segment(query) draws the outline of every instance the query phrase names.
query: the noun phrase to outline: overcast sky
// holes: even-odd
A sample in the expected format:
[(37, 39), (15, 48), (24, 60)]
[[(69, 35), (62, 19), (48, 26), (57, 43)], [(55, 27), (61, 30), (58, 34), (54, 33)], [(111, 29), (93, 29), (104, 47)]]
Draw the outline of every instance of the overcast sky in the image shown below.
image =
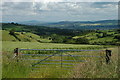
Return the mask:
[(106, 2), (104, 2), (101, 0), (92, 0), (92, 2), (90, 2), (91, 0), (57, 0), (34, 0), (34, 3), (33, 0), (26, 1), (24, 0), (9, 0), (9, 2), (6, 0), (3, 1), (5, 2), (2, 2), (2, 7), (0, 7), (0, 12), (1, 10), (2, 14), (0, 14), (2, 17), (2, 21), (5, 22), (13, 22), (11, 21), (17, 22), (28, 21), (32, 20), (36, 20), (46, 22), (66, 21), (88, 21), (105, 20), (114, 19), (118, 19), (118, 0), (109, 0), (110, 2), (107, 0), (103, 0)]

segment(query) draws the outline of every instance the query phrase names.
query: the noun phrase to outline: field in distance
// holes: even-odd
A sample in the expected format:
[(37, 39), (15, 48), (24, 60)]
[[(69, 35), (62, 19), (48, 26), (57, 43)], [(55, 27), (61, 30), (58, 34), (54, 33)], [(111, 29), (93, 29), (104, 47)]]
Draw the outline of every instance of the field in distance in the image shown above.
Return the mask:
[(17, 48), (32, 49), (98, 49), (106, 47), (104, 44), (104, 46), (102, 45), (89, 45), (75, 44), (65, 44), (51, 43), (46, 43), (32, 42), (15, 42), (7, 41), (3, 41), (2, 44), (3, 46), (2, 47), (3, 51), (13, 51), (13, 49)]

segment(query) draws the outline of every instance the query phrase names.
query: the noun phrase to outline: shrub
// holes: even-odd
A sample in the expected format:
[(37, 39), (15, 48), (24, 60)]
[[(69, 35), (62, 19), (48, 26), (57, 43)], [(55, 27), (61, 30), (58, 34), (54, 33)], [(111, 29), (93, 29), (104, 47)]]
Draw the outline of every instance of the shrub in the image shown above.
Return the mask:
[(84, 38), (78, 38), (77, 40), (76, 38), (76, 43), (79, 44), (89, 44), (89, 43), (88, 39)]

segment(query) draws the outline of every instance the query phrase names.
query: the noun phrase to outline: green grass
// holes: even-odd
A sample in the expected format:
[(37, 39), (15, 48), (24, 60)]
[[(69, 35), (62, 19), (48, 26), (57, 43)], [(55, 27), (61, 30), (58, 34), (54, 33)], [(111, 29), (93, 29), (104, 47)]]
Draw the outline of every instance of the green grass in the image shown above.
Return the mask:
[[(2, 43), (1, 40), (2, 42), (2, 37), (0, 37), (0, 79), (2, 79)], [(0, 30), (0, 36), (2, 36), (2, 32)], [(1, 25), (0, 24), (0, 26), (1, 26)]]
[(91, 42), (89, 43), (101, 42), (101, 43), (105, 43), (114, 41), (118, 41), (112, 37), (104, 37), (106, 38), (101, 38), (89, 41)]
[(105, 62), (104, 61), (100, 63), (92, 60), (91, 58), (89, 61), (90, 62), (82, 63), (82, 64), (75, 67), (73, 75), (75, 78), (82, 78), (80, 77), (85, 78), (118, 78), (118, 48), (111, 48), (112, 52), (111, 63), (109, 64), (105, 64)]
[(74, 44), (64, 44), (50, 43), (46, 43), (32, 42), (17, 42), (3, 41), (2, 44), (3, 45), (2, 48), (3, 46), (2, 50), (5, 51), (13, 51), (13, 49), (17, 48), (18, 46), (18, 48), (33, 49), (59, 49), (57, 48), (62, 49), (97, 49), (105, 47), (106, 46), (98, 45), (88, 45)]
[[(119, 42), (119, 40), (114, 38), (116, 37), (115, 36), (120, 34), (116, 31), (114, 30), (113, 30), (103, 30), (99, 31), (98, 32), (96, 31), (97, 32), (92, 32), (85, 35), (79, 36), (74, 36), (73, 39), (82, 38), (84, 38), (88, 39), (90, 45), (91, 44), (107, 44)], [(104, 35), (103, 37), (103, 33), (106, 33), (105, 37)]]
[(27, 62), (19, 62), (21, 61), (17, 62), (17, 59), (13, 58), (13, 56), (9, 54), (5, 53), (3, 53), (3, 58), (2, 71), (2, 77), (5, 78), (26, 78), (28, 73), (30, 72), (30, 69), (28, 65), (30, 64)]
[[(41, 38), (39, 38), (41, 37), (37, 35), (29, 32), (23, 32), (23, 34), (20, 32), (15, 32), (16, 36), (22, 41), (20, 42), (38, 42), (38, 40), (41, 42), (48, 42), (52, 41), (46, 38), (45, 39)], [(13, 36), (9, 34), (9, 31), (4, 30), (0, 30), (1, 33), (2, 31), (2, 41), (11, 41), (18, 42), (18, 40)]]
[(38, 42), (34, 39), (29, 37), (31, 35), (28, 36), (24, 34), (22, 34), (19, 32), (14, 32), (18, 35), (15, 35), (23, 42)]
[[(1, 45), (0, 47), (0, 80), (2, 77), (2, 56), (1, 51), (2, 53), (1, 49)], [(1, 43), (0, 42), (0, 44), (1, 44)]]
[(2, 40), (7, 41), (17, 41), (15, 37), (11, 36), (8, 31), (2, 30), (3, 31), (0, 30), (1, 33), (2, 31), (2, 37), (3, 35)]
[[(96, 61), (101, 60), (98, 58), (91, 58), (75, 57), (77, 58), (69, 57), (63, 57), (64, 60), (72, 60), (77, 59), (82, 60), (86, 60), (89, 62), (75, 62), (79, 65), (75, 66), (72, 67), (74, 68), (67, 69), (69, 68), (54, 67), (57, 66), (62, 66), (60, 65), (51, 65), (51, 66), (47, 64), (48, 67), (38, 68), (40, 67), (33, 67), (39, 69), (35, 70), (32, 71), (30, 65), (38, 61), (31, 61), (23, 60), (21, 62), (20, 58), (23, 59), (43, 59), (46, 57), (42, 57), (30, 56), (31, 57), (21, 56), (19, 58), (19, 62), (17, 62), (17, 59), (13, 58), (13, 49), (17, 47), (21, 48), (32, 49), (103, 49), (104, 47), (105, 46), (95, 45), (83, 45), (67, 44), (63, 44), (47, 43), (29, 42), (16, 42), (4, 41), (2, 42), (3, 48), (3, 69), (2, 67), (3, 72), (2, 77), (5, 78), (117, 78), (118, 76), (116, 70), (117, 72), (117, 60), (118, 62), (117, 54), (118, 56), (117, 48), (111, 48), (112, 52), (112, 63), (108, 65), (105, 64), (105, 60), (103, 58), (102, 60), (103, 62), (101, 63)], [(68, 52), (69, 54), (74, 55), (99, 55), (100, 52), (88, 51), (90, 52), (84, 51), (86, 52)], [(49, 58), (49, 60), (59, 60), (62, 58), (58, 56), (53, 57)], [(30, 51), (31, 54), (37, 54), (40, 52), (34, 52)], [(20, 52), (23, 53), (28, 54), (29, 52), (29, 51), (27, 52)], [(49, 52), (46, 54), (51, 54), (55, 52)], [(53, 62), (47, 61), (43, 61), (46, 62), (55, 63), (55, 61)], [(64, 63), (68, 63), (69, 62), (62, 62)], [(67, 53), (63, 53), (64, 55)], [(60, 62), (59, 62), (57, 63), (62, 63)], [(72, 62), (71, 62), (70, 63), (74, 63)], [(37, 65), (39, 65), (38, 63)]]

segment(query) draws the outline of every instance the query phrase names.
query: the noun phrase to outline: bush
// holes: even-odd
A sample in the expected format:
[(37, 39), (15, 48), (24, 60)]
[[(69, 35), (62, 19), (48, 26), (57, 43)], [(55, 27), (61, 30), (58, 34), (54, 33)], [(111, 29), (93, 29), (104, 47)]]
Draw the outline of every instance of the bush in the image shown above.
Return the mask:
[(61, 36), (56, 34), (52, 34), (54, 35), (51, 35), (52, 42), (55, 43), (63, 43), (63, 42), (65, 38), (65, 36)]
[(77, 40), (76, 38), (76, 43), (79, 44), (89, 44), (89, 43), (88, 39), (84, 38), (78, 38)]
[(116, 35), (114, 38), (114, 39), (118, 39), (120, 42), (120, 35)]
[(9, 33), (10, 35), (14, 36), (17, 40), (21, 41), (21, 39), (20, 39), (16, 36), (15, 31), (14, 29), (11, 29)]
[(64, 43), (66, 43), (73, 44), (77, 42), (73, 39), (65, 39), (63, 42)]
[(16, 31), (13, 29), (11, 29), (9, 33), (9, 34), (14, 36), (16, 34), (14, 32)]

